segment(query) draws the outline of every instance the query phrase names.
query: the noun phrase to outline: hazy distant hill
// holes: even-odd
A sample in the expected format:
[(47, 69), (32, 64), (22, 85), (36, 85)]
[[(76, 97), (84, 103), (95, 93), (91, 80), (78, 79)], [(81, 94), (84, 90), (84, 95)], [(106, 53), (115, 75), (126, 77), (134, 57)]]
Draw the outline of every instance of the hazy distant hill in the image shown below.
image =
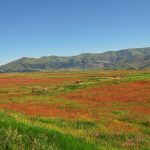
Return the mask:
[(76, 56), (67, 57), (49, 56), (45, 56), (37, 59), (33, 58), (24, 57), (18, 60), (14, 61), (2, 66), (0, 66), (0, 72), (18, 72), (48, 70), (69, 69), (97, 69), (150, 69), (150, 47), (146, 48), (127, 49), (118, 51), (111, 51), (102, 53), (94, 54), (87, 53)]

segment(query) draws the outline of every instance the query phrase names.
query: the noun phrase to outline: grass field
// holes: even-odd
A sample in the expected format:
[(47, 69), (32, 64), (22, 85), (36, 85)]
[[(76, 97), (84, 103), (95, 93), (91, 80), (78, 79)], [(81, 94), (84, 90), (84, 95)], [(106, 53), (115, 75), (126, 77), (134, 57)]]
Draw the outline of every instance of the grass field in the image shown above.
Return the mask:
[(150, 70), (140, 71), (114, 71), (104, 70), (102, 71), (75, 71), (45, 72), (23, 73), (10, 73), (0, 74), (0, 150), (80, 150), (149, 150), (150, 148)]

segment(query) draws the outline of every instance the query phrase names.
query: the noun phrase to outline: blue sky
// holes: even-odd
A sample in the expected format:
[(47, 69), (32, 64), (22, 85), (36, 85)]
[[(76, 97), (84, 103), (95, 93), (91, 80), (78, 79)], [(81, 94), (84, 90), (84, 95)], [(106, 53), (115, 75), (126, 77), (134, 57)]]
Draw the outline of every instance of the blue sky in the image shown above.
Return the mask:
[(24, 56), (35, 57), (50, 55), (61, 55), (66, 56), (89, 52), (93, 53), (96, 52), (101, 52), (109, 50), (117, 50), (125, 48), (142, 47), (150, 46), (150, 13), (149, 8), (150, 4), (150, 0), (0, 0), (0, 65)]

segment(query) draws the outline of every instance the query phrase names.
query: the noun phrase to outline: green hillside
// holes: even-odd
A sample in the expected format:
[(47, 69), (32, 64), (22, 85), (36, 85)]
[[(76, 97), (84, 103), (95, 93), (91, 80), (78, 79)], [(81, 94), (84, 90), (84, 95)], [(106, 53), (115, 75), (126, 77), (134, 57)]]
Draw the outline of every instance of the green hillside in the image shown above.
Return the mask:
[(67, 57), (49, 56), (45, 56), (37, 59), (33, 58), (24, 57), (18, 60), (9, 63), (0, 67), (0, 72), (23, 72), (34, 71), (55, 70), (60, 70), (58, 69), (67, 70), (76, 70), (81, 69), (85, 70), (92, 69), (149, 69), (150, 67), (150, 47), (146, 48), (126, 49), (118, 51), (112, 51), (101, 53), (94, 54), (90, 53), (87, 53), (76, 56)]

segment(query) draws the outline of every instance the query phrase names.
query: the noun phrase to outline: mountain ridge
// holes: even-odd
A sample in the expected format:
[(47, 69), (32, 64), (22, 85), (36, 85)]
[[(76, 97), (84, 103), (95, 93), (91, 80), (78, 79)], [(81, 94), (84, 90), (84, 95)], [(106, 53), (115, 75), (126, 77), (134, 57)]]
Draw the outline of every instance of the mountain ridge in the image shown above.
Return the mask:
[(48, 56), (43, 56), (39, 58), (24, 57), (6, 64), (1, 66), (0, 67), (0, 72), (21, 72), (38, 71), (59, 70), (83, 70), (104, 69), (136, 69), (134, 70), (143, 69), (150, 69), (150, 47), (146, 47), (144, 48), (140, 48), (124, 49), (117, 51), (109, 51), (101, 53), (83, 53), (79, 55), (73, 56), (54, 56), (56, 55)]

